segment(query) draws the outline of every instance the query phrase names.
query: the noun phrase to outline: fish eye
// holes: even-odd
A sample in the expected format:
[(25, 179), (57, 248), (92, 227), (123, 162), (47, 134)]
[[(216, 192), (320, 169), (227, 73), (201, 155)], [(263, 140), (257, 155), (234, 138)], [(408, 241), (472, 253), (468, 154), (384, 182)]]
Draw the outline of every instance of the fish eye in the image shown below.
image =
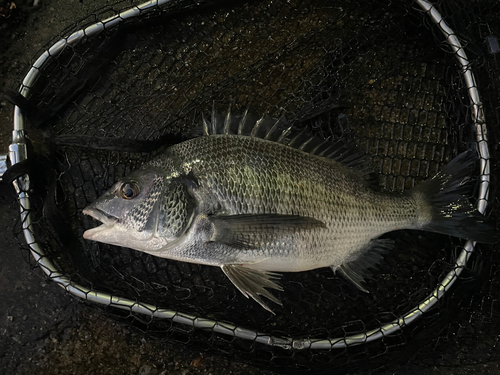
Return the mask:
[(140, 190), (138, 184), (135, 182), (127, 182), (122, 185), (120, 190), (122, 198), (129, 200), (134, 198), (139, 194)]

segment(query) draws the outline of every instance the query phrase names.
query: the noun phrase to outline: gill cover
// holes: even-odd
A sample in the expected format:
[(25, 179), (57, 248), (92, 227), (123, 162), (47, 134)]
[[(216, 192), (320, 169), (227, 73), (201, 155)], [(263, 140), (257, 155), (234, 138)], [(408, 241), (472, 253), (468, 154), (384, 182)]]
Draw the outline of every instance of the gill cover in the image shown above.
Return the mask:
[(113, 185), (111, 189), (85, 209), (83, 213), (89, 215), (103, 223), (101, 226), (89, 230), (84, 233), (84, 238), (111, 244), (136, 248), (138, 246), (132, 246), (136, 240), (145, 240), (152, 237), (156, 231), (159, 208), (164, 187), (164, 177), (160, 174), (153, 171), (139, 170), (126, 177), (121, 179)]

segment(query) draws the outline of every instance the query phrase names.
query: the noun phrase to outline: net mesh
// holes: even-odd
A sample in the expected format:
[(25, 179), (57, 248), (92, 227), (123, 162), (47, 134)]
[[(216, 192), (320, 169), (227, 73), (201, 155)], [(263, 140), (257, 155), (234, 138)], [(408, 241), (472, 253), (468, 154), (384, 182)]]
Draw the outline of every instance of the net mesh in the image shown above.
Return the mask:
[[(283, 304), (274, 316), (240, 294), (219, 268), (167, 260), (132, 250), (83, 240), (82, 233), (96, 223), (80, 212), (110, 187), (118, 177), (126, 175), (169, 145), (191, 138), (200, 127), (202, 115), (209, 118), (212, 109), (242, 113), (249, 104), (254, 111), (281, 117), (322, 137), (342, 139), (371, 156), (383, 190), (402, 192), (437, 172), (442, 165), (475, 142), (470, 104), (456, 58), (435, 26), (413, 1), (259, 1), (245, 2), (206, 2), (201, 6), (177, 0), (127, 21), (67, 46), (40, 66), (37, 80), (29, 85), (31, 102), (41, 112), (48, 107), (43, 122), (32, 119), (28, 131), (31, 141), (31, 206), (29, 210), (35, 240), (46, 256), (78, 285), (184, 314), (246, 328), (280, 337), (309, 338), (339, 338), (365, 333), (402, 316), (425, 299), (454, 267), (463, 242), (445, 236), (413, 231), (389, 233), (396, 245), (368, 283), (369, 294), (358, 291), (327, 269), (285, 274), (280, 282), (285, 290), (278, 295)], [(268, 347), (258, 343), (161, 319), (106, 307), (108, 313), (127, 319), (156, 337), (191, 343), (268, 366), (315, 369), (353, 370), (386, 365), (387, 355), (404, 360), (414, 355), (415, 348), (455, 345), (460, 356), (425, 355), (427, 364), (455, 366), (499, 358), (494, 337), (471, 348), (466, 342), (483, 331), (498, 332), (498, 273), (493, 266), (498, 262), (490, 246), (477, 249), (459, 281), (433, 309), (407, 327), (373, 343), (336, 350), (320, 351)], [(499, 72), (492, 35), (498, 35), (500, 9), (496, 2), (441, 1), (436, 5), (465, 46), (481, 90), (487, 120), (498, 123)], [(109, 9), (66, 30), (64, 36), (117, 12)], [(455, 322), (461, 316), (470, 316), (470, 324), (465, 327)]]

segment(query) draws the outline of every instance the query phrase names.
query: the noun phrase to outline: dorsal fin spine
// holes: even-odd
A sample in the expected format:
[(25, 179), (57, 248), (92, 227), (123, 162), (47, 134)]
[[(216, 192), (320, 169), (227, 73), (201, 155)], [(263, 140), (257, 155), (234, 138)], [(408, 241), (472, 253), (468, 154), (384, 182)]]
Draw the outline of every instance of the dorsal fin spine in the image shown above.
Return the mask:
[(245, 122), (246, 122), (249, 115), (249, 108), (247, 108), (244, 113), (240, 121), (238, 128), (238, 135), (242, 135), (244, 130)]
[(324, 157), (328, 157), (325, 155), (329, 152), (331, 152), (331, 148), (332, 150), (333, 145), (326, 145), (328, 146), (317, 155)]
[(303, 139), (305, 139), (306, 133), (307, 132), (305, 128), (299, 132), (289, 143), (289, 146), (299, 149), (300, 149), (300, 147), (303, 143)]
[(210, 133), (211, 135), (215, 135), (216, 133), (215, 128), (216, 130), (217, 117), (217, 113), (215, 109), (215, 103), (213, 103), (211, 118), (211, 124)]
[(223, 131), (222, 135), (223, 134), (230, 134), (230, 127), (232, 120), (231, 106), (230, 105), (226, 116), (225, 119)]
[(206, 135), (210, 135), (210, 128), (211, 124), (208, 123), (204, 115), (202, 115), (203, 127), (203, 134)]
[(329, 143), (331, 138), (329, 137), (328, 137), (321, 142), (309, 152), (312, 154), (319, 155), (318, 153), (321, 148)]
[(259, 119), (258, 119), (253, 128), (251, 132), (251, 136), (255, 138), (259, 129), (264, 120), (264, 115)]
[(281, 116), (281, 117), (277, 119), (271, 128), (267, 133), (263, 139), (275, 141), (273, 138), (274, 133), (278, 131), (279, 129), (280, 124), (283, 122), (284, 118), (284, 116)]
[(291, 133), (292, 126), (290, 126), (282, 132), (282, 133), (279, 137), (276, 142), (279, 143), (288, 144), (285, 142), (285, 138)]

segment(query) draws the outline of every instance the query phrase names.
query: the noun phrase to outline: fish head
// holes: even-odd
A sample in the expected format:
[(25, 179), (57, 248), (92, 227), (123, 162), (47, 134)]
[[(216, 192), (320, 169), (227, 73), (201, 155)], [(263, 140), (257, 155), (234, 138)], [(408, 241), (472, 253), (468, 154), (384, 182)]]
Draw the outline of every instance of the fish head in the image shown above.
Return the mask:
[(86, 239), (143, 251), (156, 249), (163, 246), (165, 241), (157, 235), (158, 220), (162, 203), (166, 178), (161, 172), (153, 170), (138, 170), (119, 180), (103, 195), (83, 210), (84, 214), (88, 215), (101, 222), (100, 226), (88, 230), (82, 235)]

